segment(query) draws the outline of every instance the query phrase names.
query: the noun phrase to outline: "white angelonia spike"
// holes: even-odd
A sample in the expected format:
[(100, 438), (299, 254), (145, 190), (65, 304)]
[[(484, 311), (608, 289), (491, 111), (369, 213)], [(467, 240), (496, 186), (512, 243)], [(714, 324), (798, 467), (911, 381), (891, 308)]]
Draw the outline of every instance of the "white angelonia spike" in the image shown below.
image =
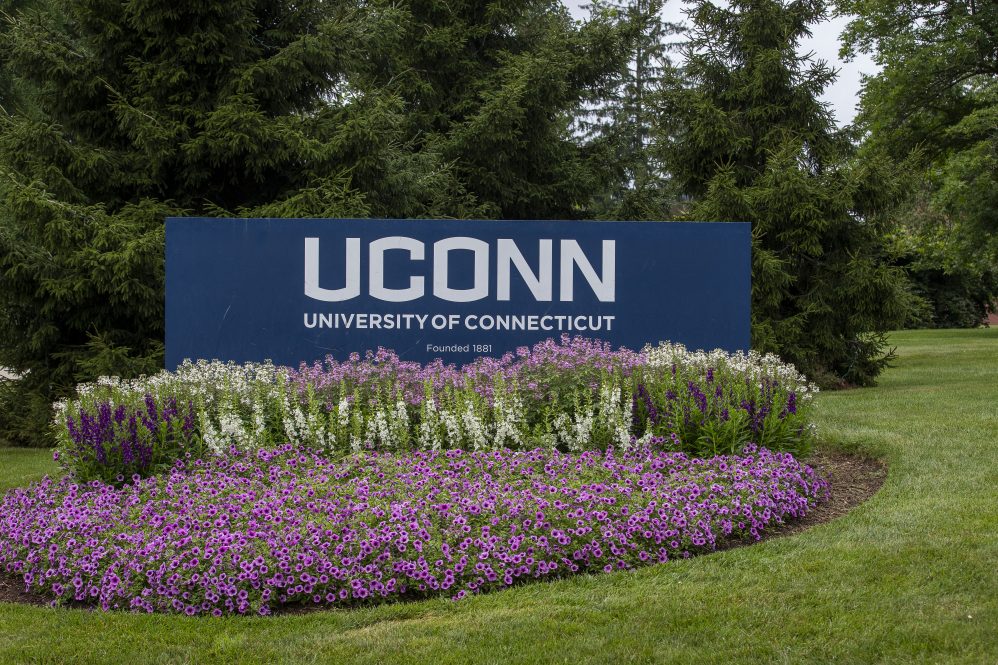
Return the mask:
[(485, 429), (480, 420), (475, 412), (472, 404), (468, 404), (466, 410), (463, 415), (463, 420), (464, 428), (467, 433), (472, 445), (473, 450), (477, 451), (487, 448), (487, 439)]

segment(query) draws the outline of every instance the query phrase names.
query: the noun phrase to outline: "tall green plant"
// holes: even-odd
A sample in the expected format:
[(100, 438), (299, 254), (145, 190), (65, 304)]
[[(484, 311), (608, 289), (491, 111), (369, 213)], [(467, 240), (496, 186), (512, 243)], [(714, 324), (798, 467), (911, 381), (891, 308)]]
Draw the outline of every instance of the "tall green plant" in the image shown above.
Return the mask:
[(616, 167), (604, 159), (605, 155), (575, 134), (573, 124), (582, 107), (626, 63), (625, 28), (610, 13), (596, 13), (588, 21), (576, 22), (559, 0), (406, 0), (398, 4), (407, 15), (399, 27), (404, 37), (398, 48), (385, 53), (385, 61), (375, 80), (396, 86), (406, 106), (406, 131), (416, 151), (437, 150), (451, 163), (465, 190), (484, 206), (487, 216), (508, 219), (572, 219), (586, 216), (593, 192), (603, 187), (607, 171)]
[(935, 320), (944, 325), (965, 325), (978, 323), (985, 304), (997, 297), (994, 269), (998, 264), (998, 48), (998, 3), (975, 0), (835, 0), (838, 10), (852, 17), (843, 36), (843, 56), (870, 55), (879, 67), (879, 72), (865, 79), (857, 125), (864, 138), (864, 151), (911, 161), (915, 171), (924, 175), (926, 187), (918, 192), (902, 221), (913, 232), (905, 238), (904, 258), (921, 293), (930, 299)]
[(666, 159), (681, 191), (690, 198), (689, 219), (749, 221), (753, 224), (752, 305), (753, 347), (778, 353), (823, 383), (871, 383), (890, 357), (883, 332), (901, 324), (908, 314), (908, 285), (901, 270), (888, 264), (882, 237), (887, 221), (883, 213), (900, 198), (899, 180), (887, 162), (852, 160), (849, 143), (837, 133), (829, 108), (818, 97), (835, 76), (825, 64), (798, 53), (798, 44), (826, 14), (821, 1), (736, 0), (724, 6), (698, 0), (689, 12), (692, 23), (686, 70), (690, 86), (668, 92), (663, 101), (678, 118), (684, 131), (666, 146)]
[(979, 235), (963, 217), (944, 213), (938, 206), (938, 192), (927, 182), (906, 206), (898, 212), (899, 224), (891, 233), (890, 240), (898, 264), (906, 270), (917, 294), (926, 302), (910, 323), (909, 327), (971, 328), (979, 326), (986, 317), (989, 310), (994, 311), (998, 305), (998, 264), (980, 242)]
[(607, 169), (616, 179), (612, 186), (594, 202), (594, 212), (599, 217), (609, 219), (662, 219), (667, 216), (675, 195), (669, 185), (669, 178), (653, 144), (663, 139), (672, 118), (662, 113), (659, 98), (662, 91), (678, 84), (681, 73), (670, 55), (678, 46), (677, 38), (682, 31), (681, 25), (664, 20), (665, 0), (595, 0), (589, 7), (594, 16), (604, 11), (619, 21), (626, 39), (628, 58), (606, 83), (606, 89), (598, 92), (591, 108), (580, 123), (580, 127), (593, 142), (607, 152)]

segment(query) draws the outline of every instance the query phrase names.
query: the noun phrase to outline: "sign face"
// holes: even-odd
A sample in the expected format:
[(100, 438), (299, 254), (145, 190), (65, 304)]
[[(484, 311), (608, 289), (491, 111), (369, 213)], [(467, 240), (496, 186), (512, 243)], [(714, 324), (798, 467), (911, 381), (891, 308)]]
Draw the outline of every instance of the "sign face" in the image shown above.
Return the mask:
[(438, 357), (460, 365), (482, 355), (494, 356), (562, 334), (600, 339), (633, 349), (668, 340), (696, 348), (748, 349), (750, 320), (750, 224), (742, 223), (275, 219), (170, 218), (166, 222), (166, 364), (172, 369), (188, 358), (275, 362), (289, 366), (383, 347), (395, 350), (404, 359), (424, 362)]

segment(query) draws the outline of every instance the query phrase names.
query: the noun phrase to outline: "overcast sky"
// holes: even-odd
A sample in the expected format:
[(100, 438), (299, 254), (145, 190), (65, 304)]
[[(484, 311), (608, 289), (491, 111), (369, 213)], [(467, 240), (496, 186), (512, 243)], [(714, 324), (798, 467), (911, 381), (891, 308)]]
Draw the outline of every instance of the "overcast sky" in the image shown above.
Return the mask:
[[(830, 104), (837, 120), (840, 125), (848, 124), (855, 116), (862, 74), (871, 74), (877, 71), (876, 65), (866, 56), (861, 56), (848, 63), (843, 62), (838, 58), (839, 36), (847, 22), (847, 18), (839, 18), (812, 27), (814, 35), (801, 44), (800, 50), (804, 52), (813, 51), (816, 59), (826, 60), (838, 73), (838, 78), (826, 91), (822, 99)], [(665, 5), (664, 20), (678, 22), (685, 18), (682, 14), (683, 4), (678, 0), (671, 0)], [(584, 18), (587, 14), (580, 9), (580, 5), (585, 4), (585, 0), (563, 0), (576, 18)]]

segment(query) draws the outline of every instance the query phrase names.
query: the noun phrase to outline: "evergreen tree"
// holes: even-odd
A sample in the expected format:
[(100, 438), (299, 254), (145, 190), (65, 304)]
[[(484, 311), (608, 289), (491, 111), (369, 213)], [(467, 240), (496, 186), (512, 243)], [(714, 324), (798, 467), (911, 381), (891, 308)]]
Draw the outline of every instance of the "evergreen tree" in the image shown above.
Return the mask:
[(628, 59), (610, 81), (581, 125), (586, 134), (608, 144), (617, 180), (598, 207), (599, 217), (622, 219), (660, 219), (669, 205), (672, 192), (668, 191), (668, 176), (656, 158), (656, 153), (651, 144), (655, 135), (665, 134), (670, 118), (661, 114), (658, 99), (663, 90), (678, 84), (680, 74), (668, 55), (677, 45), (674, 40), (682, 30), (680, 25), (664, 21), (662, 15), (666, 0), (602, 0), (588, 6), (592, 13), (606, 12), (616, 17), (623, 27), (628, 46)]
[(0, 116), (0, 364), (26, 375), (0, 395), (0, 436), (13, 443), (44, 444), (50, 401), (67, 393), (76, 382), (104, 373), (132, 375), (157, 369), (162, 364), (164, 217), (170, 215), (331, 216), (468, 214), (468, 200), (434, 152), (409, 150), (401, 98), (387, 89), (368, 85), (384, 54), (402, 48), (399, 26), (406, 17), (389, 3), (342, 4), (308, 0), (230, 0), (226, 2), (180, 3), (164, 0), (72, 0), (60, 4), (60, 12), (20, 12), (8, 28), (3, 70), (32, 94), (33, 113), (10, 109)]
[[(5, 115), (13, 113), (18, 110), (22, 113), (26, 111), (25, 102), (25, 92), (21, 89), (23, 84), (14, 77), (9, 65), (9, 50), (0, 47), (0, 114)], [(6, 43), (9, 38), (8, 33), (15, 22), (15, 18), (20, 12), (37, 7), (45, 6), (46, 11), (55, 11), (53, 7), (44, 5), (43, 0), (0, 0), (0, 43)]]
[(762, 351), (775, 351), (823, 383), (845, 382), (862, 384), (871, 382), (890, 358), (883, 332), (904, 322), (911, 301), (902, 270), (888, 266), (882, 238), (888, 208), (900, 198), (899, 179), (887, 163), (852, 160), (849, 143), (836, 133), (830, 112), (818, 97), (834, 75), (826, 65), (796, 51), (800, 39), (825, 16), (821, 0), (734, 0), (724, 7), (698, 0), (691, 9), (692, 29), (686, 71), (691, 85), (669, 94), (665, 101), (685, 129), (668, 147), (669, 167), (683, 193), (692, 198), (689, 219), (749, 221), (753, 226), (752, 345)]
[(568, 219), (585, 216), (593, 191), (598, 190), (608, 166), (604, 154), (581, 143), (573, 133), (573, 122), (583, 104), (612, 77), (626, 58), (622, 31), (610, 15), (599, 13), (586, 22), (575, 22), (559, 0), (408, 0), (400, 4), (407, 16), (402, 26), (404, 47), (390, 53), (376, 83), (391, 84), (399, 89), (407, 110), (407, 132), (417, 149), (438, 152), (452, 165), (464, 187), (484, 206), (489, 216), (508, 219)]

